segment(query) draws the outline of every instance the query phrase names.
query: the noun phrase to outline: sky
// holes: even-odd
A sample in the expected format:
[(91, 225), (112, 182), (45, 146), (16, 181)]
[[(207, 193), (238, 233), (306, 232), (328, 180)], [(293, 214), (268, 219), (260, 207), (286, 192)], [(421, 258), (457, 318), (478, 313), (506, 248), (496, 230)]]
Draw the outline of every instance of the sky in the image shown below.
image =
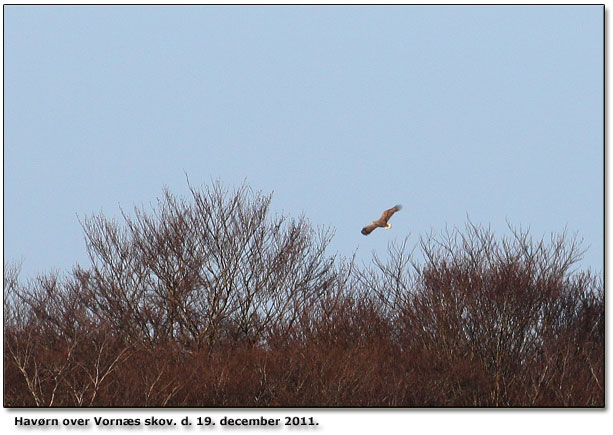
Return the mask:
[[(329, 252), (368, 262), (373, 251), (384, 257), (388, 244), (408, 237), (412, 245), (423, 235), (473, 223), (488, 226), (500, 237), (510, 233), (506, 222), (529, 229), (535, 239), (565, 230), (578, 235), (588, 249), (580, 267), (603, 270), (603, 6), (75, 6), (4, 6), (4, 260), (22, 262), (22, 278), (55, 270), (63, 272), (88, 262), (79, 218), (102, 212), (107, 218), (120, 218), (120, 210), (153, 204), (166, 186), (177, 195), (188, 195), (186, 172), (193, 186), (208, 185), (216, 179), (231, 189), (245, 182), (256, 191), (273, 192), (272, 211), (293, 217), (306, 216), (313, 225), (335, 229)], [(405, 207), (390, 220), (394, 228), (362, 236), (359, 229), (398, 202)]]

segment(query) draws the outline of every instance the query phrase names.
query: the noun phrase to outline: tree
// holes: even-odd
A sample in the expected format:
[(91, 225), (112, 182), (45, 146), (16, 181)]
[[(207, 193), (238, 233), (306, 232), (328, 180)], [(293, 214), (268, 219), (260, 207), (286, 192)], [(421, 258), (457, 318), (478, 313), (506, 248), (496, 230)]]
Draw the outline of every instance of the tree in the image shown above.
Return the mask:
[[(512, 236), (498, 241), (489, 229), (469, 223), (463, 233), (458, 230), (448, 231), (440, 238), (432, 236), (421, 238), (420, 245), (425, 262), (421, 265), (413, 261), (405, 243), (401, 245), (390, 244), (389, 260), (385, 262), (375, 257), (374, 267), (362, 273), (362, 281), (389, 310), (395, 321), (398, 345), (415, 361), (418, 354), (425, 360), (418, 376), (434, 383), (427, 388), (437, 391), (445, 391), (447, 395), (437, 399), (442, 406), (455, 404), (498, 406), (554, 405), (569, 406), (572, 402), (565, 394), (570, 394), (568, 388), (579, 376), (594, 386), (585, 402), (573, 402), (585, 406), (602, 402), (604, 368), (601, 349), (593, 347), (595, 343), (601, 344), (604, 327), (602, 285), (590, 272), (575, 273), (571, 267), (582, 257), (580, 242), (564, 233), (552, 236), (548, 244), (544, 239), (533, 241), (527, 231), (512, 229)], [(560, 364), (564, 367), (558, 375), (545, 382), (553, 367)], [(549, 391), (547, 400), (542, 401), (545, 389)], [(561, 396), (553, 391), (565, 391)]]

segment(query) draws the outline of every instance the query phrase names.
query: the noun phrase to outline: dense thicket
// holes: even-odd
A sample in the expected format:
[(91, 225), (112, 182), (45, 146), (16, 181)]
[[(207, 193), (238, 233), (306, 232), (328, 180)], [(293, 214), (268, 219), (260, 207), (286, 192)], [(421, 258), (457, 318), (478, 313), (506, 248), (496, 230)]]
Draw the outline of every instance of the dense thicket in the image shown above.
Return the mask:
[(424, 260), (414, 261), (407, 241), (390, 245), (388, 254), (363, 267), (326, 253), (332, 232), (314, 229), (306, 220), (270, 215), (270, 198), (244, 186), (231, 193), (217, 184), (210, 188), (192, 189), (190, 200), (178, 198), (166, 191), (152, 212), (137, 208), (119, 223), (98, 215), (82, 221), (90, 263), (64, 275), (48, 274), (22, 284), (17, 265), (4, 265), (4, 406), (388, 406), (421, 407), (495, 406), (604, 407), (604, 312), (602, 278), (573, 268), (581, 254), (579, 243), (565, 234), (534, 242), (526, 231), (516, 230), (511, 238), (496, 239), (490, 230), (470, 224), (462, 231), (454, 230), (437, 237), (422, 237), (416, 248)]

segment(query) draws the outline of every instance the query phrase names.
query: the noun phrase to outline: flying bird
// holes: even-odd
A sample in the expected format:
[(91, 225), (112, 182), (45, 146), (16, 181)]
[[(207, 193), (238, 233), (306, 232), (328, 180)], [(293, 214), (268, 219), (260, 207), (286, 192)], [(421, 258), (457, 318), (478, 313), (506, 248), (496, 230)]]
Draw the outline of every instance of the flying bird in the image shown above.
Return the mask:
[(375, 228), (380, 227), (387, 229), (389, 229), (393, 226), (387, 222), (395, 212), (399, 211), (403, 207), (399, 204), (391, 208), (384, 211), (380, 218), (376, 221), (372, 221), (372, 224), (365, 226), (361, 231), (362, 235), (367, 235), (371, 233)]

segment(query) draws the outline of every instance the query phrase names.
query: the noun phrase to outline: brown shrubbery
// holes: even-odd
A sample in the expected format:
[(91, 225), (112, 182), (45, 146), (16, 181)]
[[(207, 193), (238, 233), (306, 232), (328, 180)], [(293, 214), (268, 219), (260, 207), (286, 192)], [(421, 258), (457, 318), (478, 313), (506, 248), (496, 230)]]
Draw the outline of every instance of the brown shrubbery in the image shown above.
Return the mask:
[(245, 186), (229, 193), (218, 184), (207, 190), (192, 189), (189, 202), (166, 192), (152, 213), (137, 209), (120, 224), (97, 215), (82, 222), (91, 264), (63, 276), (51, 274), (21, 284), (16, 265), (4, 265), (4, 406), (34, 406), (380, 406), (424, 407), (493, 406), (604, 407), (604, 307), (602, 278), (572, 269), (581, 253), (575, 240), (562, 233), (548, 242), (531, 240), (526, 231), (516, 230), (510, 239), (497, 240), (488, 229), (469, 224), (463, 232), (454, 230), (441, 237), (422, 238), (416, 252), (424, 258), (417, 263), (406, 242), (391, 245), (386, 259), (375, 256), (372, 265), (358, 267), (354, 262), (326, 254), (331, 232), (313, 229), (306, 220), (269, 215), (270, 196), (253, 193)]

